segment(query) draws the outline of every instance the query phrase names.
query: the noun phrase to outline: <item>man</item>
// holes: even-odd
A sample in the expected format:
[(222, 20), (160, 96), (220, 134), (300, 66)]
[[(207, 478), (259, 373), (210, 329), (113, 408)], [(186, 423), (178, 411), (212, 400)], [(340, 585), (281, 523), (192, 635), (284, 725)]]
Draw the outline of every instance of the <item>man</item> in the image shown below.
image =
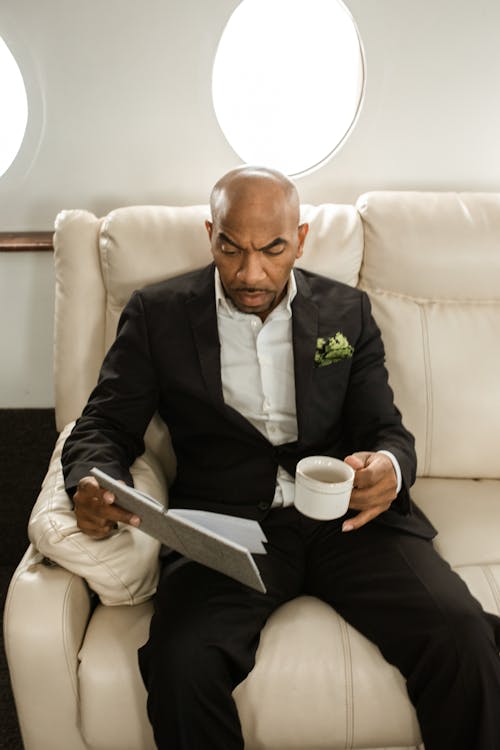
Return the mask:
[[(416, 711), (427, 750), (491, 750), (500, 747), (500, 662), (495, 637), (500, 638), (499, 621), (484, 611), (431, 545), (434, 529), (408, 496), (416, 468), (412, 437), (403, 426), (387, 382), (382, 341), (364, 292), (292, 267), (302, 254), (308, 226), (299, 222), (299, 198), (292, 182), (271, 169), (244, 167), (226, 174), (216, 185), (211, 196), (212, 222), (206, 223), (215, 265), (135, 292), (123, 313), (116, 341), (103, 363), (100, 380), (63, 451), (64, 474), (81, 530), (100, 539), (110, 534), (117, 521), (138, 525), (140, 520), (113, 504), (114, 498), (87, 475), (93, 464), (130, 483), (129, 465), (143, 450), (142, 434), (156, 409), (169, 425), (178, 463), (176, 480), (170, 491), (170, 505), (215, 510), (259, 519), (268, 541), (266, 555), (256, 559), (268, 590), (265, 596), (207, 568), (184, 559), (165, 559), (148, 643), (139, 651), (141, 671), (149, 694), (148, 711), (159, 749), (235, 750), (244, 746), (232, 691), (252, 669), (260, 631), (271, 613), (281, 604), (305, 592), (329, 602), (344, 618), (378, 645), (386, 659), (400, 668)], [(356, 471), (349, 512), (341, 519), (322, 523), (302, 516), (293, 506), (293, 478), (297, 460), (316, 453), (344, 458)], [(314, 367), (318, 339), (335, 337), (339, 332), (349, 341), (353, 353), (330, 366)]]

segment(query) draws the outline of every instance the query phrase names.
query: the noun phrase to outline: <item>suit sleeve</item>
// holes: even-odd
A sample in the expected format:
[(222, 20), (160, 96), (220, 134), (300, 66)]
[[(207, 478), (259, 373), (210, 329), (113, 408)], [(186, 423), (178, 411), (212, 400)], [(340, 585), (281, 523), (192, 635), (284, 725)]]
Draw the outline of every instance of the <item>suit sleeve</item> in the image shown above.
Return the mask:
[(350, 378), (343, 411), (343, 421), (353, 451), (376, 451), (385, 449), (393, 453), (399, 463), (402, 475), (402, 487), (391, 508), (404, 514), (409, 513), (411, 506), (409, 495), (409, 489), (415, 480), (416, 472), (416, 458), (413, 435), (403, 426), (401, 414), (394, 403), (393, 393), (388, 381), (388, 375), (385, 365), (385, 353), (380, 331), (371, 313), (371, 306), (367, 294), (363, 293), (361, 301), (361, 310), (362, 322), (361, 333), (355, 347)]
[(93, 391), (83, 412), (65, 443), (62, 454), (62, 462), (66, 491), (72, 496), (80, 479), (88, 475), (92, 467), (96, 466), (117, 479), (124, 479), (129, 485), (133, 484), (129, 468), (137, 456), (144, 452), (143, 435), (158, 404), (158, 385), (149, 345), (148, 327), (140, 293), (135, 292), (120, 317), (116, 339), (105, 358), (100, 373), (98, 383)]

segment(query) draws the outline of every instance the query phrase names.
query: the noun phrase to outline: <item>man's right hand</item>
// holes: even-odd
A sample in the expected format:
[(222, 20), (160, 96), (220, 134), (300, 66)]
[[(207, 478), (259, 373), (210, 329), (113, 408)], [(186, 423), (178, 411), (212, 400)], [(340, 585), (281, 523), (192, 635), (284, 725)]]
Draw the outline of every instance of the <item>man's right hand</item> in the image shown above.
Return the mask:
[(73, 498), (78, 528), (84, 533), (96, 539), (104, 539), (109, 537), (120, 521), (136, 527), (140, 525), (140, 518), (114, 504), (115, 500), (114, 494), (108, 490), (102, 488), (93, 476), (82, 477)]

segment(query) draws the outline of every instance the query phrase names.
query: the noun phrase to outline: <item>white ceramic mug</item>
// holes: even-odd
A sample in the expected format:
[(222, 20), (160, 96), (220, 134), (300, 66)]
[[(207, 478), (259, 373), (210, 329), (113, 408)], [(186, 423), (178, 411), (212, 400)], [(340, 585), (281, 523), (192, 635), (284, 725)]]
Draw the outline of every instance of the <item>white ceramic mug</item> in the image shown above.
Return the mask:
[(295, 506), (300, 512), (309, 517), (320, 520), (331, 520), (342, 516), (347, 512), (355, 474), (354, 469), (340, 459), (326, 456), (310, 456), (300, 460), (296, 467), (295, 490)]

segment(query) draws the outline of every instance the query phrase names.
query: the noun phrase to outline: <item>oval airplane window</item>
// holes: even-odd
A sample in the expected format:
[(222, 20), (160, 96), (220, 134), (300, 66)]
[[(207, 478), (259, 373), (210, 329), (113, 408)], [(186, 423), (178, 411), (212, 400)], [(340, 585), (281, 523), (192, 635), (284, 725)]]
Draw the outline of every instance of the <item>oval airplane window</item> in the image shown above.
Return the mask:
[(340, 147), (357, 119), (364, 90), (364, 57), (358, 30), (348, 10), (340, 0), (243, 0), (231, 16), (221, 36), (213, 66), (212, 91), (214, 108), (219, 124), (229, 143), (244, 162), (272, 166), (290, 175), (295, 175), (309, 171), (321, 165)]
[(0, 172), (1, 177), (11, 165), (19, 151), (25, 134), (28, 117), (28, 104), (26, 91), (22, 75), (14, 57), (1, 37), (0, 38)]

